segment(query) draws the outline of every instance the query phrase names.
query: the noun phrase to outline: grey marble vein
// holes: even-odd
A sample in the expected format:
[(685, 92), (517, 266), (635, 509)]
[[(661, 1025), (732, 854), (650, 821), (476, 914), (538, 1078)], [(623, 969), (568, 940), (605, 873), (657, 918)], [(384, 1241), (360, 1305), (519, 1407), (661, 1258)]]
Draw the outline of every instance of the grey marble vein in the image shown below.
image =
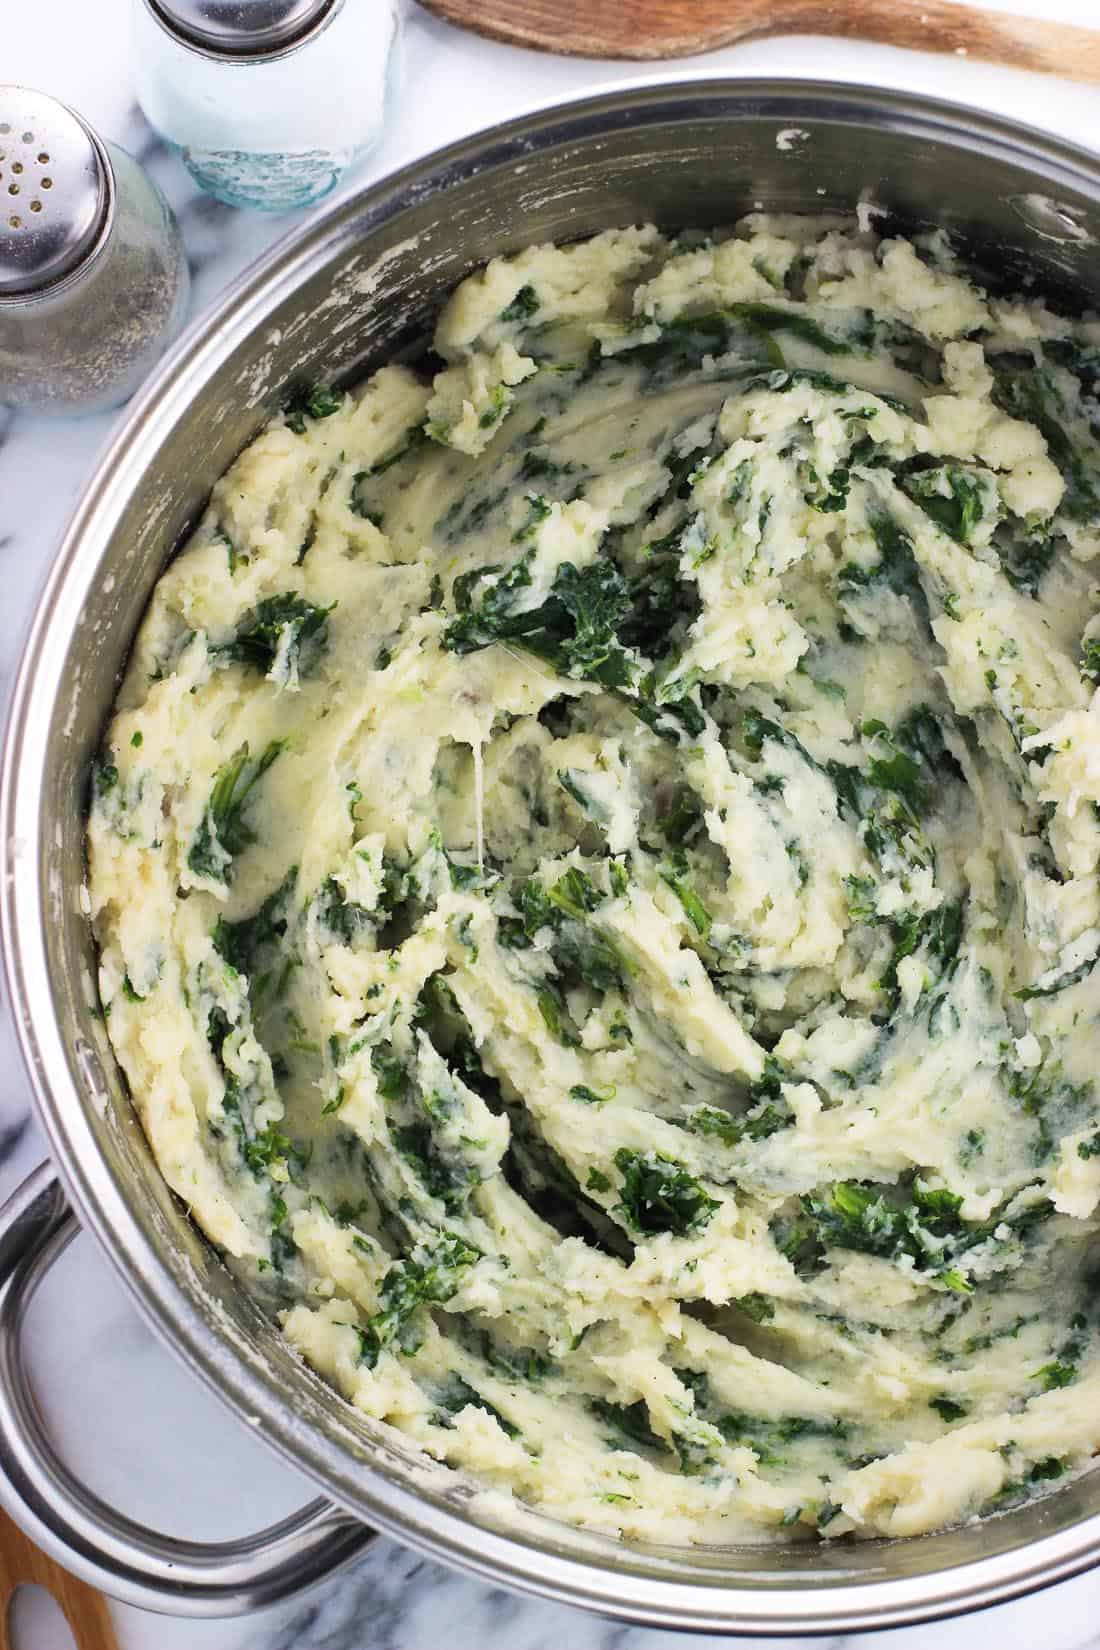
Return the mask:
[(764, 1641), (735, 1633), (718, 1637), (637, 1628), (538, 1600), (520, 1599), (382, 1541), (367, 1557), (274, 1621), (258, 1623), (240, 1650), (562, 1650), (743, 1650), (766, 1642), (776, 1650), (983, 1650), (991, 1642), (1000, 1650), (1095, 1650), (1100, 1644), (1100, 1573), (1087, 1575), (1053, 1590), (967, 1618), (860, 1636), (792, 1637)]
[[(687, 1635), (635, 1627), (567, 1607), (520, 1596), (461, 1575), (381, 1540), (366, 1558), (319, 1589), (276, 1625), (258, 1625), (241, 1650), (441, 1650), (562, 1650), (670, 1650), (730, 1650), (762, 1642), (742, 1635)], [(838, 1650), (851, 1642), (837, 1637), (812, 1640), (815, 1650)], [(787, 1638), (769, 1641), (778, 1650), (794, 1650), (810, 1640)], [(895, 1650), (904, 1650), (899, 1636)]]
[[(31, 1122), (29, 1110), (12, 1121), (0, 1125), (0, 1165), (4, 1164), (14, 1153), (26, 1136)], [(0, 549), (4, 541), (0, 539)]]

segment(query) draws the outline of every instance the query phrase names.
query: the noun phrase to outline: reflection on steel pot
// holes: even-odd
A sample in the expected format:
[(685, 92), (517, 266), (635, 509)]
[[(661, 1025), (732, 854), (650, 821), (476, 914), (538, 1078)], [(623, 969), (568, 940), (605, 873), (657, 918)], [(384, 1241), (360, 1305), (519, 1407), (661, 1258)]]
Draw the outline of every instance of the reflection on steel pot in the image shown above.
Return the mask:
[(771, 1634), (833, 1633), (905, 1623), (984, 1605), (1075, 1573), (1100, 1559), (1100, 1472), (1084, 1477), (1042, 1501), (978, 1525), (892, 1544), (813, 1544), (776, 1550), (627, 1548), (594, 1533), (555, 1525), (426, 1462), (409, 1443), (348, 1408), (303, 1364), (237, 1286), (164, 1186), (130, 1106), (95, 1010), (94, 954), (82, 903), (84, 786), (127, 649), (155, 580), (223, 470), (298, 382), (357, 377), (422, 332), (447, 290), (492, 254), (648, 219), (670, 227), (730, 222), (747, 210), (872, 212), (886, 233), (942, 226), (989, 281), (1011, 290), (1027, 284), (1065, 306), (1095, 304), (1100, 287), (1100, 160), (976, 112), (865, 88), (740, 80), (630, 89), (535, 115), (466, 141), (359, 194), (277, 249), (184, 338), (140, 398), (84, 495), (43, 596), (15, 692), (3, 787), (3, 911), (10, 989), (42, 1116), (78, 1217), (93, 1230), (147, 1316), (190, 1365), (332, 1499), (252, 1543), (249, 1560), (202, 1548), (181, 1554), (183, 1585), (171, 1590), (171, 1542), (124, 1524), (81, 1492), (30, 1426), (17, 1366), (19, 1306), (58, 1240), (57, 1194), (43, 1182), (9, 1207), (0, 1245), (0, 1498), (64, 1561), (116, 1593), (160, 1608), (215, 1613), (278, 1597), (350, 1555), (375, 1527), (497, 1581), (652, 1625)]

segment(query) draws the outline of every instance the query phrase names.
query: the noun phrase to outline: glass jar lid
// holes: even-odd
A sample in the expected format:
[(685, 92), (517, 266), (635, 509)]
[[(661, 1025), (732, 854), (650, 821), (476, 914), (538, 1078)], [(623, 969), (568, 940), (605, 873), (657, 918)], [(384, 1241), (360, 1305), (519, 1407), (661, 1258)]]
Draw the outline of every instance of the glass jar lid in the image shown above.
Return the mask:
[(338, 0), (146, 0), (146, 4), (160, 22), (192, 45), (212, 54), (237, 57), (267, 55), (290, 46), (307, 33), (333, 9)]
[(73, 111), (45, 94), (18, 86), (4, 85), (0, 87), (0, 299), (26, 297), (53, 284), (70, 274), (96, 247), (106, 224), (111, 194), (109, 161), (94, 134)]

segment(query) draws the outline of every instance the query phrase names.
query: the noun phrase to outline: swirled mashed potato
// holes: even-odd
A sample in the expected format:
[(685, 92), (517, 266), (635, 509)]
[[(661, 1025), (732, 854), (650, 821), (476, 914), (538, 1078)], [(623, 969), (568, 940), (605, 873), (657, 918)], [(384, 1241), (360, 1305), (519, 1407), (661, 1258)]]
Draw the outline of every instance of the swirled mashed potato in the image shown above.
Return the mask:
[(422, 370), (390, 365), (347, 395), (317, 387), (242, 453), (153, 596), (94, 778), (90, 878), (110, 1034), (165, 1177), (307, 1358), (357, 1408), (395, 1425), (432, 1455), (570, 1521), (670, 1542), (921, 1531), (1029, 1497), (1086, 1468), (1100, 1441), (1097, 1293), (1100, 1107), (1095, 1080), (1100, 977), (1100, 591), (1099, 326), (983, 294), (937, 239), (916, 247), (817, 221), (749, 218), (724, 238), (631, 229), (495, 261), (454, 292)]

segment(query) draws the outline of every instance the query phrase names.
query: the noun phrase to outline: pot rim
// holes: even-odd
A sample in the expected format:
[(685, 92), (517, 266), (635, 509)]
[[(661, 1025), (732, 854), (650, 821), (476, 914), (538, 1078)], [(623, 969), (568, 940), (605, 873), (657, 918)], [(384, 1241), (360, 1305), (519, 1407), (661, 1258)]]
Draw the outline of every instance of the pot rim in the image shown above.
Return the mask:
[(729, 1584), (639, 1574), (624, 1543), (622, 1564), (606, 1565), (540, 1549), (534, 1542), (491, 1530), (419, 1495), (382, 1463), (358, 1464), (338, 1441), (293, 1413), (280, 1386), (243, 1363), (169, 1269), (133, 1215), (122, 1183), (103, 1160), (64, 1050), (51, 990), (45, 942), (49, 889), (39, 860), (41, 780), (66, 656), (83, 604), (135, 481), (217, 365), (352, 237), (359, 241), (428, 193), (536, 150), (591, 139), (625, 124), (664, 124), (707, 116), (806, 123), (844, 119), (943, 140), (1021, 163), (1053, 186), (1064, 185), (1100, 203), (1100, 157), (1039, 130), (959, 104), (856, 82), (694, 76), (656, 81), (646, 78), (542, 108), (487, 128), (401, 168), (324, 211), (257, 260), (187, 329), (138, 394), (108, 443), (74, 510), (35, 609), (14, 684), (0, 780), (0, 910), (6, 978), (20, 1045), (49, 1142), (82, 1223), (90, 1227), (144, 1317), (212, 1390), (289, 1462), (324, 1488), (347, 1511), (424, 1552), (498, 1584), (656, 1627), (778, 1635), (846, 1632), (912, 1624), (998, 1603), (1079, 1573), (1100, 1559), (1100, 1513), (1013, 1550), (913, 1576), (855, 1581), (841, 1566), (788, 1585), (753, 1585), (752, 1575), (739, 1575)]

